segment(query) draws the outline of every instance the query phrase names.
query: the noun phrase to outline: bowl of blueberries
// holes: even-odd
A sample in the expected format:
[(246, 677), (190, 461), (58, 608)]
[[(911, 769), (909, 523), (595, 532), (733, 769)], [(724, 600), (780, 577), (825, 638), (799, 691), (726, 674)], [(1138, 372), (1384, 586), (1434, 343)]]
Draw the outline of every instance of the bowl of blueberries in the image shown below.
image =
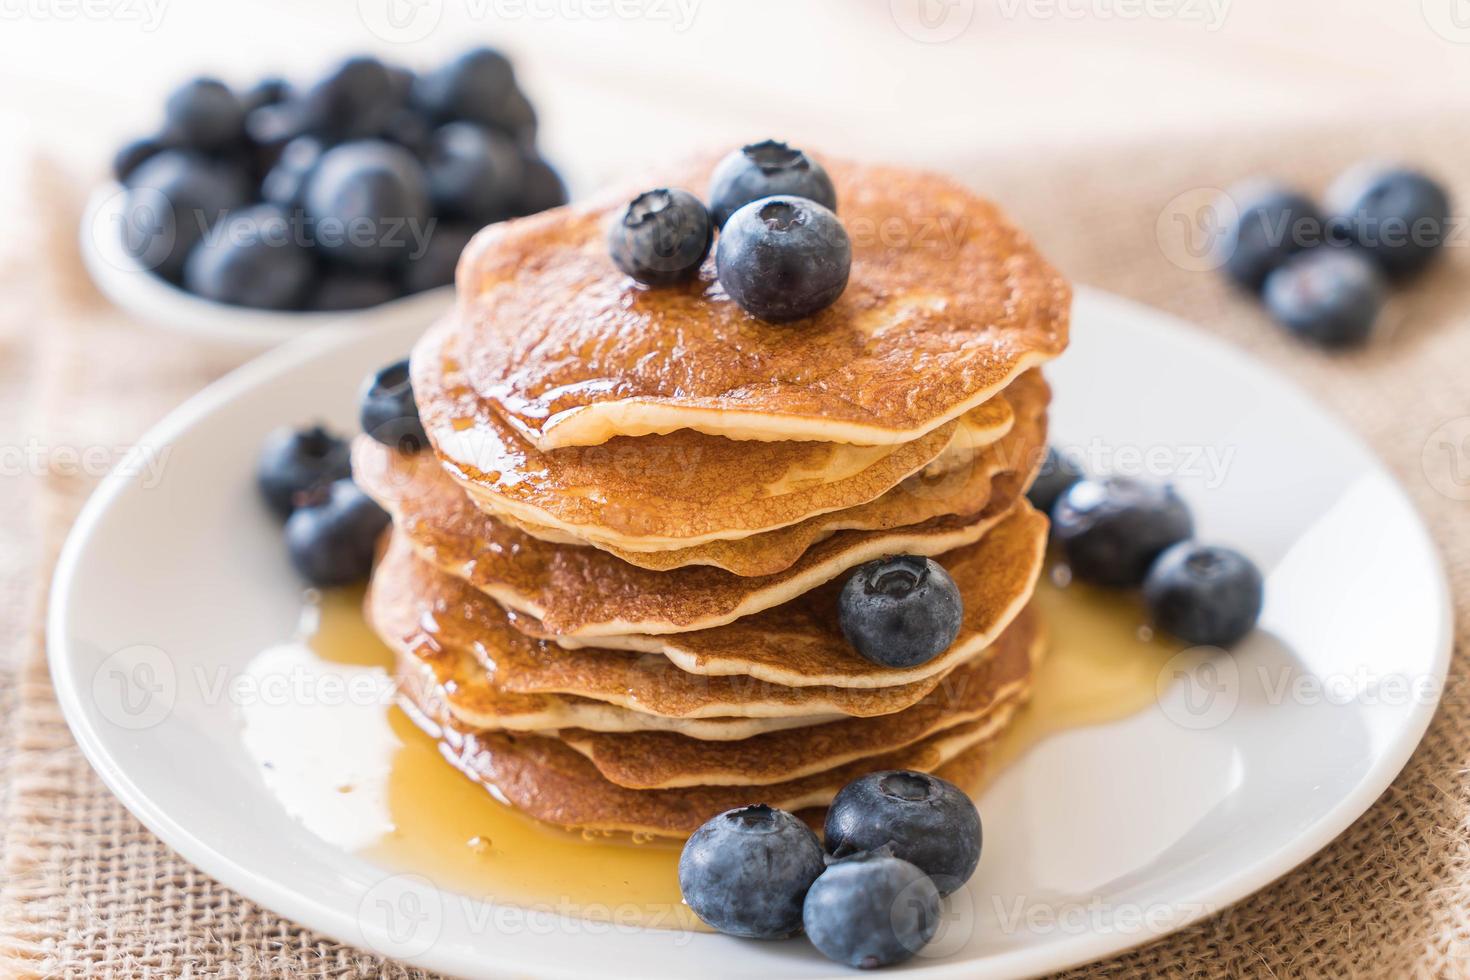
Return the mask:
[(431, 319), (450, 304), (456, 260), (473, 233), (488, 224), (565, 204), (567, 191), (558, 173), (537, 151), (537, 117), (505, 54), (482, 46), (420, 73), (370, 56), (349, 57), (307, 85), (271, 76), (241, 90), (209, 77), (192, 78), (167, 96), (159, 131), (120, 147), (112, 164), (113, 179), (93, 192), (81, 230), (81, 248), (90, 273), (104, 294), (141, 320), (246, 348), (265, 349), (319, 327)]

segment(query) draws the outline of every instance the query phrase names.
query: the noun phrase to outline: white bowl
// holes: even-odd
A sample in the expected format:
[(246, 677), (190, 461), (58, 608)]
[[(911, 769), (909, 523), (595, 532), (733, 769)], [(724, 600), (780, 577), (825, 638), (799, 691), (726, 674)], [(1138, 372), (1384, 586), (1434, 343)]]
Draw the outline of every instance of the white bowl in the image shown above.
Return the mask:
[(97, 286), (110, 300), (142, 322), (245, 351), (259, 352), (324, 328), (352, 330), (396, 324), (426, 325), (451, 306), (454, 287), (447, 286), (404, 297), (359, 311), (291, 312), (264, 310), (217, 303), (186, 292), (151, 273), (124, 249), (121, 231), (126, 220), (126, 188), (114, 181), (98, 187), (90, 196), (80, 230), (80, 244), (85, 265)]

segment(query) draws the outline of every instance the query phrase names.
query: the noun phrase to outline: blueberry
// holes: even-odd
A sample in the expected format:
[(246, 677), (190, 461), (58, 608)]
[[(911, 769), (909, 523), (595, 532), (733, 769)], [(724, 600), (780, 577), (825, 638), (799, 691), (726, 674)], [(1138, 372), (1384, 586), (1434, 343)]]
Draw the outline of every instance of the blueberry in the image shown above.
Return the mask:
[(288, 100), (292, 94), (292, 87), (285, 79), (273, 76), (261, 79), (241, 93), (240, 100), (243, 109), (247, 113), (264, 106), (276, 105)]
[(821, 844), (808, 826), (793, 814), (761, 804), (729, 810), (707, 821), (686, 842), (679, 862), (678, 877), (684, 900), (701, 920), (722, 933), (748, 938), (772, 939), (793, 936), (802, 930), (803, 898), (825, 867)]
[(1255, 565), (1241, 553), (1228, 548), (1185, 541), (1170, 547), (1155, 561), (1144, 582), (1143, 594), (1155, 624), (1189, 644), (1229, 647), (1254, 629), (1264, 602), (1262, 575)]
[(1262, 182), (1255, 182), (1232, 190), (1228, 196), (1233, 200), (1237, 211), (1236, 220), (1225, 228), (1221, 246), (1225, 273), (1238, 284), (1252, 291), (1258, 291), (1268, 274), (1300, 249), (1320, 243), (1323, 232), (1323, 220), (1315, 204), (1306, 196), (1292, 189)]
[(508, 137), (472, 123), (455, 122), (444, 125), (434, 132), (426, 161), (429, 191), (436, 209), (443, 214), (483, 224), (508, 217), (522, 182), (523, 166), (520, 151)]
[(481, 47), (464, 53), (438, 69), (420, 75), (414, 81), (411, 96), (417, 106), (437, 121), (467, 120), (491, 125), (502, 111), (501, 107), (516, 89), (513, 67), (503, 54), (493, 48)]
[(1194, 525), (1188, 507), (1170, 485), (1127, 477), (1081, 480), (1062, 494), (1052, 510), (1052, 535), (1062, 546), (1072, 573), (1081, 580), (1114, 587), (1132, 587), (1141, 583), (1154, 559), (1166, 548), (1191, 536)]
[(1049, 514), (1061, 494), (1085, 477), (1085, 473), (1079, 463), (1069, 455), (1059, 452), (1053, 447), (1048, 447), (1041, 467), (1027, 494), (1028, 500), (1040, 513)]
[(285, 527), (286, 545), (293, 565), (309, 583), (319, 586), (345, 585), (365, 579), (370, 572), (379, 537), (389, 523), (390, 516), (348, 478), (335, 481), (324, 491), (318, 491), (316, 498), (297, 508), (287, 520)]
[(711, 245), (714, 229), (707, 211), (701, 202), (690, 193), (677, 189), (661, 188), (642, 193), (629, 202), (610, 224), (608, 230), (608, 247), (614, 264), (627, 275), (644, 284), (664, 285), (695, 277)]
[(774, 139), (748, 145), (730, 153), (717, 164), (712, 174), (708, 197), (716, 225), (721, 228), (738, 209), (755, 200), (778, 195), (807, 198), (835, 212), (837, 208), (835, 189), (825, 170), (802, 151)]
[(246, 202), (248, 185), (238, 170), (191, 152), (169, 149), (150, 157), (131, 174), (125, 208), (124, 247), (139, 263), (171, 281), (179, 281), (190, 252), (225, 212)]
[(340, 270), (330, 272), (322, 277), (310, 292), (306, 304), (307, 309), (320, 312), (349, 311), (370, 308), (395, 299), (401, 295), (400, 287), (391, 279), (380, 274)]
[(256, 473), (257, 486), (267, 505), (282, 518), (289, 516), (306, 496), (338, 480), (350, 477), (350, 454), (347, 442), (320, 426), (299, 430), (284, 428), (272, 432), (263, 445), (257, 462)]
[(1358, 248), (1316, 250), (1294, 257), (1268, 277), (1264, 291), (1265, 303), (1272, 316), (1294, 334), (1327, 347), (1346, 347), (1366, 342), (1386, 301), (1385, 283), (1376, 264)]
[(261, 187), (262, 196), (265, 201), (286, 208), (300, 208), (303, 204), (306, 183), (324, 151), (324, 146), (319, 139), (309, 136), (299, 136), (288, 142), (281, 151), (277, 160), (264, 177)]
[(534, 155), (528, 155), (523, 158), (523, 177), (521, 187), (512, 205), (512, 211), (517, 217), (536, 213), (566, 204), (568, 199), (566, 187), (557, 171), (543, 159)]
[(802, 197), (771, 197), (749, 203), (736, 212), (725, 225), (716, 248), (717, 275), (725, 291), (746, 311), (768, 321), (781, 322), (809, 316), (831, 305), (846, 288), (851, 264), (851, 245), (846, 231), (831, 210)]
[(408, 294), (453, 284), (459, 257), (477, 229), (472, 226), (439, 222), (428, 242), (421, 251), (410, 255), (408, 264), (404, 270), (403, 285)]
[(112, 171), (116, 179), (122, 183), (127, 183), (130, 177), (143, 163), (167, 149), (172, 148), (172, 143), (168, 138), (161, 135), (155, 135), (132, 140), (118, 149), (112, 161)]
[(885, 847), (895, 856), (913, 864), (932, 879), (942, 895), (951, 893), (968, 881), (977, 866), (981, 852), (982, 836), (980, 817), (970, 797), (952, 783), (927, 773), (894, 770), (870, 773), (844, 786), (829, 806), (824, 829), (826, 849), (837, 858)]
[(298, 104), (309, 131), (338, 140), (362, 139), (380, 135), (387, 120), (397, 108), (394, 98), (395, 79), (385, 64), (372, 56), (357, 56), (344, 60), (304, 93)]
[(1437, 255), (1449, 230), (1450, 202), (1446, 189), (1429, 176), (1408, 168), (1396, 167), (1385, 169), (1361, 169), (1344, 174), (1329, 193), (1335, 223), (1357, 245), (1377, 261), (1386, 274), (1397, 277), (1410, 275), (1424, 269)]
[(427, 157), (431, 149), (433, 132), (433, 127), (423, 116), (409, 109), (401, 109), (394, 112), (387, 120), (383, 128), (383, 139), (403, 147), (420, 159)]
[(288, 310), (299, 306), (315, 273), (314, 260), (287, 212), (275, 205), (263, 204), (231, 213), (196, 246), (188, 258), (183, 281), (188, 290), (216, 302), (266, 309)]
[(245, 117), (245, 130), (251, 142), (261, 147), (281, 147), (299, 136), (314, 135), (306, 105), (299, 100), (289, 100), (284, 102), (261, 106), (250, 111)]
[(920, 556), (900, 555), (868, 562), (856, 569), (841, 590), (838, 602), (839, 625), (848, 642), (864, 658), (876, 664), (901, 669), (923, 665), (950, 647), (957, 635), (963, 618), (963, 600), (955, 583), (947, 571), (935, 561)]
[(165, 108), (165, 130), (183, 146), (206, 152), (218, 151), (239, 143), (245, 134), (244, 123), (245, 110), (238, 97), (223, 83), (214, 78), (197, 78), (181, 86), (168, 97)]
[(932, 939), (940, 924), (940, 896), (933, 882), (914, 864), (881, 852), (870, 852), (835, 862), (813, 883), (805, 898), (802, 920), (809, 939), (824, 956), (852, 967), (868, 969), (892, 965), (911, 958)]
[(406, 149), (383, 141), (364, 140), (337, 145), (324, 154), (307, 181), (304, 202), (317, 246), (327, 258), (362, 268), (382, 268), (403, 262), (428, 227), (430, 210), (426, 178), (420, 164)]
[(414, 398), (409, 369), (409, 360), (405, 358), (383, 368), (366, 379), (360, 395), (360, 420), (363, 431), (377, 441), (406, 453), (415, 453), (427, 445), (427, 438)]

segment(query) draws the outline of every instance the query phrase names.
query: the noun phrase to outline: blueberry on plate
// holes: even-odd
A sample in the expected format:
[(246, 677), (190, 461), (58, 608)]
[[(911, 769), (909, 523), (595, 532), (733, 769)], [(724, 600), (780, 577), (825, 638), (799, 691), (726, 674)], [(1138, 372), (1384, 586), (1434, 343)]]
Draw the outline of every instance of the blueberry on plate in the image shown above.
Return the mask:
[(1295, 256), (1266, 279), (1264, 298), (1268, 311), (1279, 323), (1298, 336), (1326, 347), (1340, 348), (1361, 344), (1369, 338), (1387, 297), (1386, 287), (1378, 267), (1363, 251), (1355, 247), (1321, 249)]
[(346, 441), (319, 425), (299, 430), (284, 428), (272, 432), (265, 441), (257, 461), (256, 474), (257, 487), (268, 506), (282, 518), (288, 517), (302, 500), (314, 491), (351, 476), (349, 447)]
[(337, 140), (363, 139), (380, 135), (386, 121), (396, 107), (393, 97), (395, 82), (387, 66), (377, 58), (370, 56), (355, 56), (344, 60), (308, 89), (300, 98), (298, 106), (308, 131)]
[(300, 307), (315, 274), (315, 263), (298, 229), (285, 210), (271, 204), (262, 204), (229, 214), (189, 255), (184, 272), (184, 286), (191, 292), (216, 302), (265, 309), (287, 310)]
[(415, 453), (427, 445), (427, 438), (414, 398), (409, 367), (409, 359), (405, 358), (385, 367), (367, 378), (363, 385), (360, 401), (360, 419), (363, 431), (376, 441), (407, 454)]
[(825, 957), (855, 968), (869, 969), (891, 965), (908, 960), (932, 939), (940, 923), (940, 896), (932, 880), (913, 864), (880, 851), (856, 855), (831, 864), (806, 893), (802, 919), (808, 938)]
[(403, 278), (404, 291), (410, 294), (453, 284), (459, 257), (477, 230), (476, 226), (441, 222), (437, 223), (429, 240), (419, 251), (410, 254)]
[(1085, 477), (1085, 472), (1078, 462), (1068, 454), (1063, 453), (1052, 447), (1048, 447), (1045, 458), (1027, 494), (1028, 500), (1036, 509), (1044, 514), (1049, 514), (1062, 493)]
[(752, 201), (777, 195), (802, 197), (816, 202), (831, 211), (837, 211), (836, 193), (830, 178), (822, 167), (801, 150), (779, 141), (767, 140), (750, 144), (730, 153), (717, 164), (712, 174), (708, 197), (716, 226), (722, 228), (735, 212)]
[(547, 162), (534, 154), (529, 154), (523, 158), (523, 181), (512, 207), (514, 216), (524, 216), (564, 205), (568, 199), (566, 187), (557, 171)]
[(1424, 173), (1404, 167), (1378, 168), (1357, 168), (1345, 174), (1335, 183), (1328, 196), (1334, 218), (1334, 225), (1376, 261), (1387, 275), (1398, 277), (1412, 275), (1426, 267), (1439, 252), (1450, 229), (1450, 203), (1448, 193), (1442, 185)]
[(243, 175), (233, 168), (188, 151), (167, 150), (150, 157), (131, 174), (125, 206), (124, 247), (142, 266), (171, 281), (179, 281), (191, 250), (226, 211), (246, 203), (248, 191)]
[(431, 199), (438, 213), (482, 224), (508, 217), (522, 182), (523, 164), (519, 148), (506, 136), (470, 122), (453, 122), (440, 127), (433, 134), (425, 163)]
[(184, 146), (204, 152), (220, 151), (240, 142), (243, 138), (245, 109), (237, 96), (219, 80), (211, 78), (195, 78), (169, 94), (165, 107), (165, 131)]
[(130, 176), (146, 161), (161, 152), (172, 147), (171, 141), (161, 135), (155, 135), (132, 140), (120, 147), (113, 157), (112, 170), (115, 178), (122, 183), (127, 183)]
[(310, 290), (305, 305), (306, 309), (318, 312), (330, 312), (359, 310), (377, 306), (401, 297), (403, 291), (397, 282), (380, 274), (342, 270), (333, 270), (320, 277)]
[(1303, 193), (1260, 180), (1231, 190), (1227, 196), (1235, 202), (1236, 220), (1225, 228), (1220, 251), (1226, 274), (1239, 285), (1254, 292), (1259, 290), (1268, 274), (1301, 249), (1319, 244), (1323, 233), (1323, 220), (1315, 204)]
[(696, 275), (712, 244), (714, 229), (708, 211), (696, 197), (680, 189), (661, 188), (642, 193), (630, 201), (608, 227), (608, 247), (613, 261), (621, 271), (639, 282), (651, 285), (665, 285), (689, 279)]
[(1117, 476), (1079, 481), (1062, 494), (1052, 510), (1052, 536), (1061, 545), (1073, 575), (1082, 580), (1111, 587), (1130, 587), (1140, 585), (1155, 558), (1166, 548), (1191, 536), (1194, 524), (1188, 508), (1171, 485), (1134, 478)]
[(862, 657), (881, 666), (902, 669), (923, 665), (949, 648), (957, 636), (963, 619), (963, 600), (951, 575), (934, 560), (920, 556), (898, 555), (872, 561), (857, 568), (843, 586), (838, 599), (838, 622), (845, 638)]
[(824, 829), (825, 847), (835, 858), (885, 847), (929, 876), (943, 896), (957, 890), (971, 877), (980, 859), (983, 830), (978, 812), (970, 797), (952, 783), (933, 775), (916, 771), (897, 770), (872, 772), (844, 786), (829, 806)]
[(1190, 644), (1230, 647), (1255, 627), (1264, 602), (1263, 579), (1257, 567), (1247, 557), (1232, 549), (1185, 540), (1162, 553), (1152, 566), (1143, 585), (1143, 594), (1154, 623), (1159, 627)]
[(383, 268), (404, 263), (429, 229), (430, 207), (426, 176), (418, 160), (401, 146), (378, 140), (363, 140), (336, 145), (323, 155), (307, 181), (304, 200), (316, 245), (326, 258), (361, 268)]
[(460, 119), (489, 123), (498, 118), (503, 104), (516, 89), (514, 73), (511, 63), (501, 52), (489, 47), (481, 47), (466, 52), (437, 69), (419, 75), (414, 81), (410, 97), (418, 108), (440, 123)]
[(389, 523), (389, 515), (349, 479), (337, 480), (291, 514), (285, 525), (286, 544), (291, 561), (301, 575), (311, 584), (322, 587), (344, 585), (366, 579), (370, 571), (380, 536)]
[(851, 245), (845, 229), (832, 211), (806, 198), (782, 196), (756, 200), (739, 209), (725, 224), (716, 247), (717, 272), (722, 287), (745, 311), (770, 322), (785, 322), (814, 314), (834, 303), (847, 285), (851, 264)]
[(678, 878), (684, 900), (701, 920), (722, 933), (746, 938), (777, 939), (798, 934), (802, 929), (803, 901), (812, 884), (824, 870), (822, 847), (813, 831), (792, 813), (758, 804), (726, 811), (703, 824), (686, 842), (679, 861)]
[(261, 187), (261, 195), (266, 202), (290, 209), (300, 208), (303, 204), (305, 187), (310, 176), (325, 150), (323, 143), (315, 137), (299, 136), (289, 141), (281, 150), (274, 164), (265, 175)]

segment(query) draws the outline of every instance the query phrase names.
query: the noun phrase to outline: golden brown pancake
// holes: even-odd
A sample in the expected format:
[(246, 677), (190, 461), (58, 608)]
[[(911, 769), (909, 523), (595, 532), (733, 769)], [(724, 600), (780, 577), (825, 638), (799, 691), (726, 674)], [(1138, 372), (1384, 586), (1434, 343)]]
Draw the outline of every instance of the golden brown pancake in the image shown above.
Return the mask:
[[(394, 535), (374, 574), (366, 603), (369, 622), (391, 647), (437, 665), (441, 682), (478, 713), (523, 715), (554, 710), (546, 705), (526, 705), (512, 695), (564, 695), (604, 702), (633, 711), (675, 718), (830, 718), (835, 715), (870, 716), (897, 711), (916, 703), (939, 684), (943, 671), (926, 667), (903, 673), (886, 670), (861, 659), (850, 647), (828, 644), (827, 657), (856, 661), (849, 668), (851, 677), (865, 684), (788, 686), (733, 673), (714, 676), (684, 671), (663, 655), (596, 649), (567, 650), (512, 628), (502, 607), (481, 593), (419, 559), (399, 535)], [(988, 653), (1006, 624), (1020, 611), (1010, 611), (1004, 623), (995, 624), (981, 613), (967, 618), (955, 644), (940, 658), (948, 669)], [(528, 729), (560, 726), (526, 723), (495, 726)], [(781, 641), (803, 639), (791, 628)], [(993, 626), (987, 633), (973, 631), (981, 623)], [(877, 675), (889, 680), (887, 684), (870, 683)], [(805, 637), (810, 648), (819, 638)]]
[(939, 518), (914, 526), (874, 531), (840, 531), (810, 547), (791, 567), (770, 576), (742, 577), (708, 565), (660, 572), (639, 568), (597, 549), (545, 542), (477, 511), (429, 453), (405, 456), (363, 437), (353, 446), (354, 481), (394, 516), (394, 522), (426, 560), (474, 585), (511, 609), (535, 618), (540, 628), (556, 636), (587, 637), (666, 633), (711, 628), (783, 603), (861, 563), (888, 554), (936, 555), (974, 542), (1005, 513), (1023, 491), (1030, 476), (998, 475), (990, 502), (981, 514)]
[[(476, 235), (459, 262), (456, 318), (463, 336), (464, 372), (474, 391), (541, 449), (602, 444), (616, 435), (641, 436), (688, 429), (745, 440), (807, 440), (883, 446), (909, 443), (989, 399), (1021, 372), (1059, 355), (1067, 343), (1070, 287), (993, 204), (940, 175), (907, 169), (861, 166), (823, 157), (837, 190), (839, 214), (854, 246), (849, 285), (832, 307), (795, 323), (771, 324), (745, 313), (719, 288), (712, 255), (694, 282), (646, 289), (619, 272), (608, 257), (603, 235), (610, 219), (640, 187), (604, 195), (591, 202), (491, 226)], [(700, 162), (667, 184), (705, 188), (710, 164)]]
[(743, 443), (686, 430), (663, 436), (615, 439), (603, 445), (541, 452), (471, 392), (457, 369), (455, 324), (446, 320), (433, 327), (415, 349), (415, 394), (430, 441), (450, 472), (480, 508), (494, 516), (556, 532), (555, 541), (571, 539), (633, 551), (662, 551), (742, 538), (871, 501), (944, 456), (961, 424), (966, 430), (960, 463), (970, 460), (976, 447), (999, 439), (1012, 426), (1012, 407), (1002, 395), (907, 444), (867, 447), (821, 442)]
[(871, 718), (837, 720), (824, 724), (772, 732), (737, 741), (712, 744), (669, 731), (610, 734), (573, 730), (561, 731), (561, 740), (591, 760), (603, 776), (618, 785), (636, 789), (672, 788), (677, 786), (766, 784), (798, 778), (910, 745), (945, 729), (981, 719), (1000, 705), (1025, 699), (1030, 685), (1033, 661), (1040, 653), (1035, 617), (1023, 613), (996, 642), (994, 651), (954, 669), (922, 701), (897, 713)]
[(443, 689), (426, 681), (420, 671), (410, 671), (399, 676), (399, 704), (410, 718), (439, 742), (447, 760), (499, 798), (532, 817), (565, 827), (686, 837), (711, 817), (728, 809), (757, 802), (792, 810), (826, 805), (844, 785), (867, 772), (884, 769), (911, 769), (971, 780), (978, 772), (981, 750), (1008, 725), (1014, 705), (1002, 707), (981, 720), (956, 726), (901, 749), (790, 781), (760, 786), (707, 786), (654, 790), (635, 790), (618, 786), (601, 775), (591, 761), (556, 738), (500, 732), (478, 732), (456, 723), (444, 703)]

